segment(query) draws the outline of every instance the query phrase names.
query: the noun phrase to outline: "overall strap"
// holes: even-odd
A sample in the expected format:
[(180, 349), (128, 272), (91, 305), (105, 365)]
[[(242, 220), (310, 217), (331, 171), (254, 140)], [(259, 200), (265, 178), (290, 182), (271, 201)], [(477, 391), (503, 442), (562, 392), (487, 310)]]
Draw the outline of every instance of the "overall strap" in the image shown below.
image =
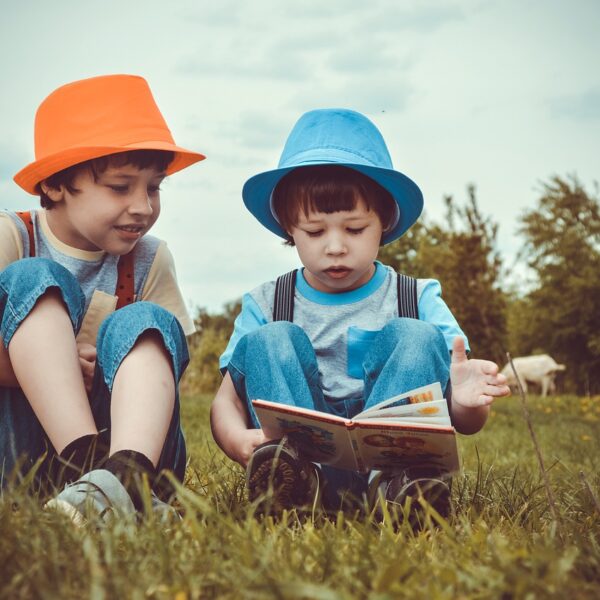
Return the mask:
[[(118, 298), (116, 308), (118, 309), (132, 303), (134, 298), (134, 250), (120, 257), (117, 266), (117, 281), (115, 294)], [(27, 230), (29, 241), (29, 257), (36, 257), (35, 239), (34, 234), (33, 222), (30, 211), (17, 211), (16, 214), (23, 222)]]
[(277, 278), (275, 287), (273, 313), (273, 321), (293, 321), (294, 305), (294, 297), (297, 269), (293, 270)]
[(135, 290), (134, 283), (134, 249), (127, 254), (120, 256), (117, 266), (117, 281), (115, 294), (118, 298), (116, 308), (117, 310), (129, 304), (133, 303)]
[(16, 214), (23, 222), (27, 230), (29, 241), (29, 257), (35, 257), (36, 253), (34, 232), (33, 223), (30, 211), (17, 211)]
[[(275, 288), (273, 314), (273, 321), (280, 321), (282, 320), (293, 321), (295, 284), (297, 271), (293, 270), (277, 278)], [(399, 317), (419, 319), (417, 291), (417, 282), (415, 278), (399, 273), (397, 273), (397, 287), (398, 309)]]
[(414, 278), (397, 272), (397, 285), (398, 307), (399, 317), (419, 319), (418, 309), (417, 286), (417, 280)]

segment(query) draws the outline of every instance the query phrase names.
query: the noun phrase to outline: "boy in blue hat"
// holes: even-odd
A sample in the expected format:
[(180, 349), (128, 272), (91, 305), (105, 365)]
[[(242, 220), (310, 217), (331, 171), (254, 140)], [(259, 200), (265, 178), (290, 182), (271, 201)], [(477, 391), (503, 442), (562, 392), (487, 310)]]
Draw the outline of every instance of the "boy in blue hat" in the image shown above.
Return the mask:
[[(458, 432), (470, 434), (482, 429), (494, 398), (510, 394), (496, 363), (466, 358), (467, 338), (441, 297), (440, 284), (434, 280), (417, 280), (398, 274), (376, 260), (380, 245), (395, 241), (418, 219), (424, 203), (419, 186), (394, 168), (382, 136), (373, 123), (357, 112), (341, 109), (312, 110), (301, 117), (288, 137), (278, 168), (251, 177), (242, 188), (245, 205), (261, 224), (296, 247), (303, 268), (261, 285), (243, 296), (242, 309), (227, 347), (219, 362), (225, 377), (212, 405), (211, 422), (214, 438), (228, 456), (246, 468), (250, 499), (259, 498), (273, 481), (278, 509), (307, 504), (324, 478), (326, 503), (334, 507), (347, 492), (360, 499), (367, 492), (367, 478), (307, 462), (289, 442), (265, 439), (250, 401), (257, 398), (321, 411), (349, 418), (388, 398), (437, 381), (448, 391), (451, 420)], [(403, 504), (406, 497), (421, 493), (441, 514), (448, 514), (449, 486), (440, 474), (423, 464), (399, 472), (371, 475), (370, 491), (377, 490), (391, 503)]]

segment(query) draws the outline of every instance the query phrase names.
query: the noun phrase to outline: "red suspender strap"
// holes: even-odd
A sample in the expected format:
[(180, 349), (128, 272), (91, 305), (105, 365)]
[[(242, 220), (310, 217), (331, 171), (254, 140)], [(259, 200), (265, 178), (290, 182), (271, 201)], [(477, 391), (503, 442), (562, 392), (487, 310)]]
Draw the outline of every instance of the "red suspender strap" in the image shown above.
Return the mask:
[(118, 273), (116, 289), (115, 293), (118, 298), (116, 309), (119, 309), (134, 302), (134, 249), (130, 252), (120, 257), (118, 262), (117, 269)]
[(34, 258), (35, 254), (35, 243), (33, 223), (30, 211), (17, 211), (16, 213), (18, 217), (22, 220), (27, 230), (29, 241), (29, 256)]

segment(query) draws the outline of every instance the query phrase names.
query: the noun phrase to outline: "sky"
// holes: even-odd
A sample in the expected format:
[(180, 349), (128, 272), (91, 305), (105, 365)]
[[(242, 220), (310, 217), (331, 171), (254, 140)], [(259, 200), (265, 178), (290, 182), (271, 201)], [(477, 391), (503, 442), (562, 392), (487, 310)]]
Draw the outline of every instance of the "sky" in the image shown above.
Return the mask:
[(412, 178), (424, 193), (426, 219), (443, 221), (445, 195), (464, 203), (468, 184), (475, 184), (481, 212), (499, 224), (498, 249), (510, 271), (522, 241), (516, 234), (520, 214), (535, 208), (544, 182), (555, 176), (575, 175), (591, 194), (600, 175), (600, 2), (593, 0), (457, 0), (283, 1), (187, 0), (158, 1), (2, 0), (0, 27), (0, 207), (13, 210), (37, 207), (37, 199), (23, 192), (12, 180), (14, 174), (33, 159), (33, 119), (39, 103), (54, 89), (71, 81), (115, 72), (145, 76), (178, 145), (206, 154), (208, 159), (170, 177), (162, 186), (162, 213), (151, 233), (166, 240), (175, 258), (180, 285), (192, 314), (200, 307), (215, 313), (250, 289), (299, 265), (296, 253), (258, 223), (242, 205), (241, 188), (251, 175), (275, 168), (288, 133), (302, 113), (315, 108), (344, 107), (362, 112), (378, 126), (387, 143), (395, 168)]

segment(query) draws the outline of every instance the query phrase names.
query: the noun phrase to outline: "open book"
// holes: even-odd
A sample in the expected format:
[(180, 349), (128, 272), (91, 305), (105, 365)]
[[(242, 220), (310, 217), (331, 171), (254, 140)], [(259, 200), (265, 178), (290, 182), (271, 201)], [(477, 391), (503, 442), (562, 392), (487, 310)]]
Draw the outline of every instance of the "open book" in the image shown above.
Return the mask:
[(460, 469), (455, 431), (451, 424), (447, 403), (443, 396), (440, 384), (434, 383), (386, 400), (358, 414), (352, 420), (313, 410), (295, 407), (258, 399), (252, 402), (262, 428), (268, 439), (279, 439), (285, 435), (299, 447), (304, 457), (312, 461), (340, 468), (364, 472), (374, 469), (387, 470), (425, 464), (439, 467), (444, 472), (452, 473)]

